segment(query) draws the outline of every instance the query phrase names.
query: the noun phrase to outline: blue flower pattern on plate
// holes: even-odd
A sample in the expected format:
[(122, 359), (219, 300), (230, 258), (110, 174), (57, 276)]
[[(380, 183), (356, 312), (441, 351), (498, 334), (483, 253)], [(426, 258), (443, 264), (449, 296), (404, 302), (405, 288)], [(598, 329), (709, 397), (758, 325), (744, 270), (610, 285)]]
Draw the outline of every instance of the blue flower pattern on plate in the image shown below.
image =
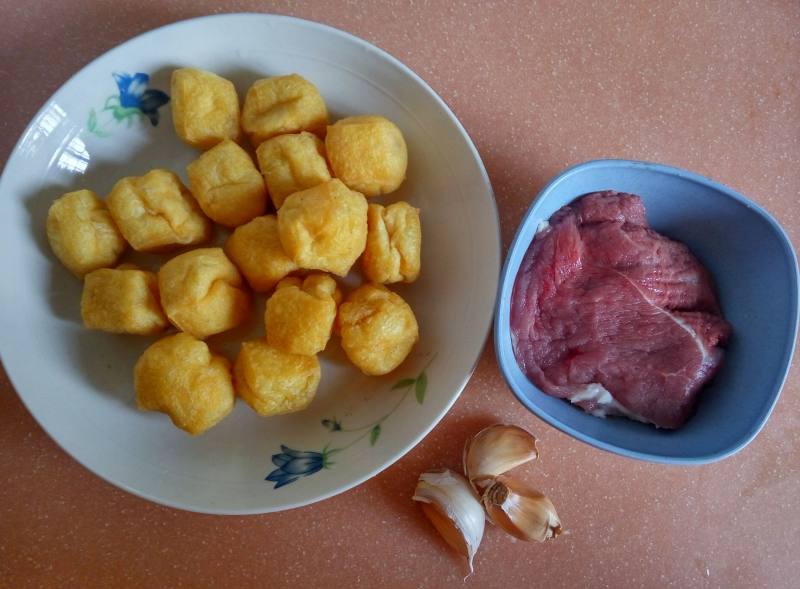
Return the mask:
[[(99, 137), (107, 137), (112, 133), (107, 129), (111, 123), (119, 124), (125, 121), (129, 128), (137, 118), (146, 117), (154, 127), (159, 123), (159, 108), (169, 102), (170, 98), (166, 93), (160, 90), (148, 88), (150, 75), (140, 72), (132, 74), (114, 72), (112, 76), (118, 88), (118, 94), (109, 96), (98, 113), (94, 108), (90, 109), (87, 124), (87, 131)], [(103, 113), (109, 113), (104, 118)]]
[(159, 121), (158, 109), (169, 101), (169, 96), (161, 90), (147, 88), (149, 81), (149, 75), (142, 73), (131, 75), (124, 73), (114, 73), (113, 77), (117, 84), (119, 91), (119, 108), (124, 109), (135, 109), (148, 118), (153, 126), (157, 125)]
[(318, 452), (294, 450), (285, 445), (281, 445), (281, 453), (272, 455), (272, 462), (277, 468), (268, 474), (265, 480), (276, 483), (273, 488), (277, 489), (293, 482), (304, 476), (309, 476), (328, 466), (327, 461), (327, 451)]
[(300, 478), (312, 475), (323, 469), (328, 469), (334, 464), (330, 459), (333, 454), (345, 451), (362, 440), (368, 437), (370, 446), (375, 446), (382, 432), (382, 425), (400, 406), (413, 390), (418, 404), (422, 405), (425, 399), (428, 383), (426, 371), (436, 356), (435, 353), (418, 375), (414, 378), (403, 378), (396, 382), (390, 389), (404, 391), (392, 408), (380, 417), (368, 423), (354, 427), (345, 427), (337, 417), (321, 419), (321, 425), (332, 433), (361, 433), (344, 446), (331, 448), (327, 444), (320, 452), (312, 451), (299, 451), (282, 444), (280, 453), (272, 454), (272, 463), (277, 467), (266, 476), (265, 480), (274, 483), (273, 490), (295, 482)]

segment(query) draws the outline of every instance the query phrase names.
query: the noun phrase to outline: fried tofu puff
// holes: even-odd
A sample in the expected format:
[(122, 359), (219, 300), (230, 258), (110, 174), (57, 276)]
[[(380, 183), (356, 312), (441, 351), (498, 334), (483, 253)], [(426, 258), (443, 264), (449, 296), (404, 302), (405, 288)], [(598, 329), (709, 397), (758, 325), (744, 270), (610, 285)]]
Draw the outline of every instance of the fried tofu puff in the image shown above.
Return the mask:
[(233, 328), (247, 319), (251, 305), (250, 295), (237, 268), (225, 255), (221, 248), (200, 248), (179, 255), (165, 263), (158, 272), (158, 284), (162, 306), (169, 320), (179, 329), (200, 339)]
[(135, 250), (149, 252), (161, 251), (182, 245), (197, 244), (210, 239), (212, 226), (191, 194), (176, 175), (168, 170), (155, 169), (142, 176), (123, 178), (115, 184), (106, 201), (112, 217), (122, 234)]
[(224, 247), (225, 252), (242, 273), (252, 289), (257, 292), (266, 292), (272, 289), (279, 281), (299, 268), (285, 252), (281, 244), (278, 233), (278, 223), (276, 215), (267, 215), (253, 219), (249, 223), (237, 227), (227, 240)]
[(51, 248), (56, 256), (78, 279), (95, 269), (113, 266), (128, 246), (112, 218), (105, 203), (91, 190), (80, 190), (64, 194), (53, 202), (49, 209), (46, 224), (46, 232)]
[(191, 191), (204, 213), (215, 222), (231, 228), (241, 225), (264, 213), (267, 205), (267, 195), (264, 180), (247, 152), (232, 140), (224, 140), (204, 153), (187, 167), (188, 182)]
[(171, 106), (175, 131), (179, 138), (194, 148), (206, 150), (226, 139), (237, 140), (240, 136), (240, 111), (238, 95), (232, 82), (211, 72), (192, 68), (181, 68), (173, 71), (171, 79)]
[(339, 178), (350, 188), (370, 197), (392, 192), (400, 186), (405, 177), (408, 159), (407, 147), (401, 131), (396, 125), (384, 117), (372, 115), (346, 117), (328, 127), (325, 142), (328, 158), (335, 177)]
[(363, 195), (348, 188), (337, 178), (316, 186), (293, 194), (287, 198), (277, 214), (280, 241), (287, 255), (301, 268), (326, 271), (344, 277), (364, 250), (367, 236), (367, 202)]
[(144, 335), (158, 334), (170, 324), (161, 308), (156, 275), (152, 272), (142, 270), (130, 265), (124, 265), (114, 269), (98, 269), (86, 275), (81, 300), (81, 313), (85, 327), (111, 332)]
[(324, 133), (328, 120), (328, 113), (325, 103), (318, 90), (311, 82), (296, 74), (287, 75), (257, 80), (249, 89), (245, 98), (241, 120), (242, 127), (249, 136), (254, 147), (272, 137), (283, 134), (309, 131), (319, 134)]
[(315, 135), (308, 132), (276, 136), (261, 143), (257, 150), (259, 166), (276, 209), (280, 208), (286, 198), (293, 193), (318, 185), (332, 179), (325, 156), (324, 143)]
[(292, 354), (281, 351), (271, 346), (264, 340), (243, 342), (234, 366), (234, 381), (236, 392), (254, 411), (263, 416), (279, 415), (304, 410), (314, 398), (321, 377), (320, 363), (316, 356)]
[(350, 360), (366, 375), (382, 375), (390, 372), (399, 366), (408, 355), (419, 338), (418, 324), (411, 308), (399, 295), (390, 291), (381, 285), (365, 284), (353, 291), (339, 307), (338, 321), (342, 347)]
[(272, 346), (287, 353), (307, 355), (313, 355), (324, 350), (331, 335), (341, 294), (337, 284), (329, 275), (314, 273), (302, 280), (295, 277), (286, 278), (279, 282), (274, 293), (267, 301), (265, 315), (266, 341)]
[(420, 271), (421, 241), (421, 230), (419, 209), (401, 201), (385, 207), (377, 204), (370, 204), (368, 211), (368, 231), (366, 248), (362, 260), (362, 267), (365, 275), (369, 281), (383, 284), (401, 282), (411, 283), (416, 280)]
[(229, 360), (220, 355), (213, 353), (205, 343), (185, 333), (179, 333), (159, 340), (146, 349), (135, 365), (134, 374), (134, 385), (138, 407), (143, 410), (163, 412), (168, 415), (176, 426), (193, 435), (202, 433), (221, 421), (233, 409), (235, 397)]

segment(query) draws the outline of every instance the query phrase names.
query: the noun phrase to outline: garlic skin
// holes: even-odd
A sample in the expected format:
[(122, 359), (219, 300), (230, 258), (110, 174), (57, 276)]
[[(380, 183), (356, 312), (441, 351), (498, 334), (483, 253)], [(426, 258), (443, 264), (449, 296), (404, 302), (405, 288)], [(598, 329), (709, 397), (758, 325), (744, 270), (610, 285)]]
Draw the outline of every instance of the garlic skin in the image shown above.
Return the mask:
[(473, 559), (482, 539), (485, 525), (485, 516), (483, 508), (466, 479), (461, 474), (445, 469), (444, 470), (424, 472), (420, 475), (413, 499), (420, 502), (424, 513), (451, 547), (468, 559), (471, 573), (473, 570)]
[(495, 478), (523, 464), (537, 459), (539, 455), (536, 438), (528, 431), (518, 426), (505, 424), (495, 424), (482, 430), (470, 438), (466, 443), (463, 454), (464, 471), (473, 488), (480, 494), (491, 485)]
[(487, 513), (493, 522), (508, 533), (522, 540), (543, 542), (549, 539), (557, 537), (562, 531), (560, 519), (550, 499), (536, 490), (526, 486), (508, 477), (500, 476), (484, 492), (482, 500)]

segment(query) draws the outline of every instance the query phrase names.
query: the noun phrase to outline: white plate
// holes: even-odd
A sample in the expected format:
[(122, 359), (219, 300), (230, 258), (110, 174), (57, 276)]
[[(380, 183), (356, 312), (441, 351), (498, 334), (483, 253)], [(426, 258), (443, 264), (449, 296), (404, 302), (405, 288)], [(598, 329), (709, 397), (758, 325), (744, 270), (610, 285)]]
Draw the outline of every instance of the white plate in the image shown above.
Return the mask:
[[(499, 223), (489, 180), (474, 146), (454, 115), (425, 82), (394, 58), (362, 40), (335, 29), (307, 21), (270, 15), (233, 14), (184, 21), (141, 35), (104, 54), (70, 79), (44, 106), (26, 130), (9, 159), (0, 183), (0, 237), (4, 274), (0, 290), (0, 349), (4, 364), (24, 403), (47, 432), (76, 460), (111, 483), (150, 500), (187, 510), (224, 514), (264, 513), (305, 505), (347, 490), (386, 468), (417, 444), (452, 406), (472, 372), (490, 327), (500, 267)], [(306, 412), (262, 419), (240, 401), (228, 419), (196, 439), (173, 427), (165, 415), (137, 411), (132, 386), (132, 366), (151, 339), (86, 331), (81, 325), (79, 307), (81, 285), (55, 260), (46, 241), (45, 220), (49, 204), (63, 192), (85, 187), (106, 195), (116, 179), (158, 167), (170, 168), (185, 177), (185, 166), (198, 154), (175, 138), (169, 104), (155, 111), (160, 119), (155, 126), (135, 106), (140, 73), (149, 75), (148, 88), (169, 92), (169, 74), (177, 66), (193, 66), (214, 71), (235, 81), (241, 96), (253, 79), (297, 71), (318, 86), (334, 118), (359, 113), (381, 113), (396, 122), (405, 134), (410, 154), (408, 178), (399, 191), (384, 200), (406, 199), (421, 209), (423, 225), (423, 271), (417, 283), (397, 289), (415, 309), (421, 328), (421, 341), (403, 365), (389, 377), (369, 379), (347, 364), (335, 341), (323, 355), (323, 382), (315, 400)], [(250, 327), (212, 338), (209, 343), (234, 357), (240, 339), (264, 334), (257, 311)], [(404, 388), (391, 388), (399, 379), (416, 378), (426, 366), (425, 377)], [(154, 256), (143, 261), (155, 267), (162, 259)]]

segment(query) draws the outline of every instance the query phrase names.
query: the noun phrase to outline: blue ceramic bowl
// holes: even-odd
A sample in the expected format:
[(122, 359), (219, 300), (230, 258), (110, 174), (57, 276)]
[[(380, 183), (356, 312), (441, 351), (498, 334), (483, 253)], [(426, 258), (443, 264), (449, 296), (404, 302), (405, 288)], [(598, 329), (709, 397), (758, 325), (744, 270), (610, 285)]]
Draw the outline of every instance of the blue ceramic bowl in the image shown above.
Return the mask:
[[(764, 426), (778, 398), (790, 365), (798, 326), (798, 264), (792, 245), (781, 227), (766, 211), (731, 189), (696, 174), (663, 165), (625, 160), (597, 160), (578, 165), (564, 171), (543, 189), (525, 215), (510, 248), (501, 277), (495, 322), (495, 347), (502, 374), (520, 401), (543, 420), (576, 438), (604, 450), (639, 459), (674, 464), (701, 464), (726, 458), (746, 446)], [(714, 276), (724, 315), (733, 327), (733, 336), (727, 348), (725, 363), (711, 385), (702, 392), (696, 414), (680, 430), (668, 431), (621, 418), (602, 419), (588, 415), (563, 400), (546, 395), (528, 380), (519, 368), (512, 349), (509, 324), (510, 304), (516, 273), (540, 222), (580, 195), (609, 188), (642, 196), (652, 228), (687, 245)]]

